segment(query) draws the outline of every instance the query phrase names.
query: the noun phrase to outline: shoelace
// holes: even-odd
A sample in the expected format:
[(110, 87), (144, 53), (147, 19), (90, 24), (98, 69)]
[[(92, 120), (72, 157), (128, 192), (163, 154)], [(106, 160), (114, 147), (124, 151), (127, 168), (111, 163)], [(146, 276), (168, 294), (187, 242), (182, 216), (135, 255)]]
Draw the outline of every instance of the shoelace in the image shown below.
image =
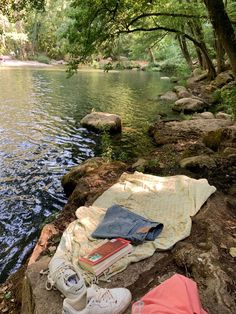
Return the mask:
[(67, 275), (65, 275), (65, 271), (69, 269), (76, 273), (73, 267), (72, 266), (65, 263), (63, 263), (51, 274), (49, 274), (46, 283), (46, 289), (48, 290), (52, 290), (52, 289), (55, 285), (56, 281), (61, 279), (62, 275), (64, 279), (67, 280), (69, 276)]
[(104, 302), (108, 303), (112, 301), (112, 302), (116, 303), (117, 302), (113, 296), (109, 289), (107, 289), (101, 288), (95, 285), (94, 286), (96, 287), (94, 287), (96, 291), (96, 295), (94, 297), (94, 301), (99, 303), (104, 301)]

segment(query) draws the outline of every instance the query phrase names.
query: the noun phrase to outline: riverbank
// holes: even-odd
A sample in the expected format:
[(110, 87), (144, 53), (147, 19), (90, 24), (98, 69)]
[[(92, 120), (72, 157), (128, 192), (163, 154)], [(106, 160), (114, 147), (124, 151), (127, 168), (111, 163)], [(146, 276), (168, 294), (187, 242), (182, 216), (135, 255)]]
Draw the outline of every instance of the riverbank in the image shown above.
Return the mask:
[[(78, 206), (92, 204), (95, 199), (110, 186), (116, 182), (123, 171), (132, 172), (136, 170), (163, 176), (179, 174), (186, 174), (193, 178), (206, 177), (210, 183), (216, 185), (219, 190), (208, 201), (193, 220), (193, 229), (190, 237), (178, 244), (170, 251), (162, 253), (155, 253), (154, 256), (145, 261), (131, 265), (126, 272), (118, 275), (112, 282), (111, 286), (120, 285), (127, 286), (131, 291), (134, 299), (138, 298), (154, 286), (175, 272), (182, 273), (195, 279), (199, 286), (202, 301), (205, 308), (211, 313), (230, 313), (234, 312), (235, 282), (235, 259), (230, 254), (230, 249), (234, 244), (235, 202), (236, 189), (235, 184), (235, 133), (228, 132), (235, 129), (235, 124), (232, 120), (211, 118), (205, 120), (204, 115), (185, 122), (158, 122), (150, 129), (150, 133), (156, 142), (157, 147), (150, 156), (131, 164), (116, 162), (108, 163), (101, 159), (91, 160), (80, 166), (63, 179), (64, 188), (69, 198), (67, 204), (53, 224), (53, 228), (44, 229), (35, 251), (31, 258), (31, 262), (37, 259), (40, 254), (47, 258), (46, 262), (55, 251), (59, 238), (67, 226), (75, 217), (74, 212)], [(2, 286), (4, 297), (4, 305), (8, 306), (6, 313), (20, 313), (21, 296), (22, 273), (18, 272), (18, 278), (10, 280)], [(30, 282), (37, 281), (37, 286), (41, 286), (41, 293), (48, 293), (42, 289), (45, 278), (41, 277), (34, 268), (33, 262), (31, 268), (28, 272), (28, 281), (24, 282), (24, 292), (23, 299), (25, 308), (34, 308), (35, 300), (31, 291), (25, 289)], [(203, 141), (209, 132), (217, 132), (222, 128), (222, 133), (212, 133), (214, 141)], [(61, 306), (60, 298), (54, 292), (52, 300), (57, 301), (54, 305)], [(206, 129), (202, 132), (198, 131), (201, 122), (200, 130), (219, 122), (214, 130)], [(202, 83), (194, 88), (199, 91), (207, 88)], [(54, 227), (57, 234), (48, 239), (53, 232)], [(198, 159), (185, 160), (196, 156)], [(195, 122), (197, 128), (192, 128)], [(34, 282), (33, 291), (36, 287)], [(160, 144), (159, 139), (163, 139)]]
[(35, 61), (25, 61), (9, 59), (1, 59), (0, 62), (0, 67), (52, 67), (52, 65), (50, 64), (43, 63)]

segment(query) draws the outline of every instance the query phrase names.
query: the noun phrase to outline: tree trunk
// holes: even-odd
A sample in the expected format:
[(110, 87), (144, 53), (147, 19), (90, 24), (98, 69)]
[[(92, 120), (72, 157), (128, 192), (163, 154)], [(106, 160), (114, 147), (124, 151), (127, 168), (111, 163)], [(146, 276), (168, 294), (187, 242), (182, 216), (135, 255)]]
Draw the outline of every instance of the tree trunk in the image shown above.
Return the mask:
[[(189, 21), (189, 24), (192, 35), (201, 43), (205, 50), (207, 50), (206, 46), (203, 32), (201, 23), (200, 21), (196, 19), (193, 23), (193, 21)], [(201, 50), (197, 47), (196, 46), (196, 51), (198, 58), (200, 66), (204, 69), (207, 69), (207, 62), (205, 59), (204, 55)]]
[(235, 77), (236, 79), (236, 38), (233, 27), (227, 14), (225, 10), (223, 0), (204, 0), (207, 9), (213, 26), (217, 36), (222, 44), (229, 58), (230, 63)]
[(180, 47), (183, 55), (191, 71), (193, 70), (193, 65), (191, 57), (189, 52), (188, 49), (186, 41), (186, 38), (183, 36), (179, 35), (177, 36)]
[(216, 50), (217, 66), (217, 74), (218, 74), (224, 71), (225, 70), (225, 66), (224, 53), (225, 52), (222, 44), (216, 34), (215, 35), (215, 44)]
[(156, 62), (156, 60), (153, 52), (151, 47), (150, 47), (148, 48), (147, 49), (149, 56), (150, 54), (151, 61), (154, 65)]
[(200, 49), (202, 54), (203, 54), (205, 62), (206, 62), (206, 67), (208, 71), (208, 79), (212, 80), (216, 77), (216, 73), (215, 68), (208, 54), (205, 44), (200, 43), (202, 42), (193, 41), (194, 45)]

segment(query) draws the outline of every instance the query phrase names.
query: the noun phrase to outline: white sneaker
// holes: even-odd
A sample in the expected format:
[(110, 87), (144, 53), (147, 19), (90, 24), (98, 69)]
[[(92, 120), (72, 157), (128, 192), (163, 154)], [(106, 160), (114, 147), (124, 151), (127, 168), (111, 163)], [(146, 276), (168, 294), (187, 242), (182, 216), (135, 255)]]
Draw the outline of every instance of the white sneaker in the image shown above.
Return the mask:
[[(87, 288), (81, 275), (74, 267), (73, 265), (62, 258), (52, 258), (49, 264), (49, 273), (47, 282), (46, 286), (47, 290), (51, 290), (54, 286), (67, 298), (74, 299), (78, 299), (79, 296), (86, 295)], [(86, 297), (85, 299), (85, 305), (86, 303)]]
[(87, 306), (82, 310), (76, 311), (73, 306), (69, 304), (70, 300), (64, 298), (63, 307), (63, 314), (122, 314), (127, 308), (131, 301), (131, 294), (129, 290), (125, 288), (104, 289), (97, 286), (97, 285), (93, 285), (87, 289)]

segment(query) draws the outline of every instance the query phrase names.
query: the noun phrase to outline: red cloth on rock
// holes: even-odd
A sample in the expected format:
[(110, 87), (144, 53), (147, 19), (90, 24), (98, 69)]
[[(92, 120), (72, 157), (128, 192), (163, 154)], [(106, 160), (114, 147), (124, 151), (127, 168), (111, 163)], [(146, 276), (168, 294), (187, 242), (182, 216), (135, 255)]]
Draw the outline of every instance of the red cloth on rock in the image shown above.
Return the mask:
[(138, 301), (133, 304), (132, 309), (132, 314), (207, 314), (207, 312), (202, 308), (200, 300), (196, 283), (192, 280), (184, 276), (176, 274), (149, 292), (143, 297)]

